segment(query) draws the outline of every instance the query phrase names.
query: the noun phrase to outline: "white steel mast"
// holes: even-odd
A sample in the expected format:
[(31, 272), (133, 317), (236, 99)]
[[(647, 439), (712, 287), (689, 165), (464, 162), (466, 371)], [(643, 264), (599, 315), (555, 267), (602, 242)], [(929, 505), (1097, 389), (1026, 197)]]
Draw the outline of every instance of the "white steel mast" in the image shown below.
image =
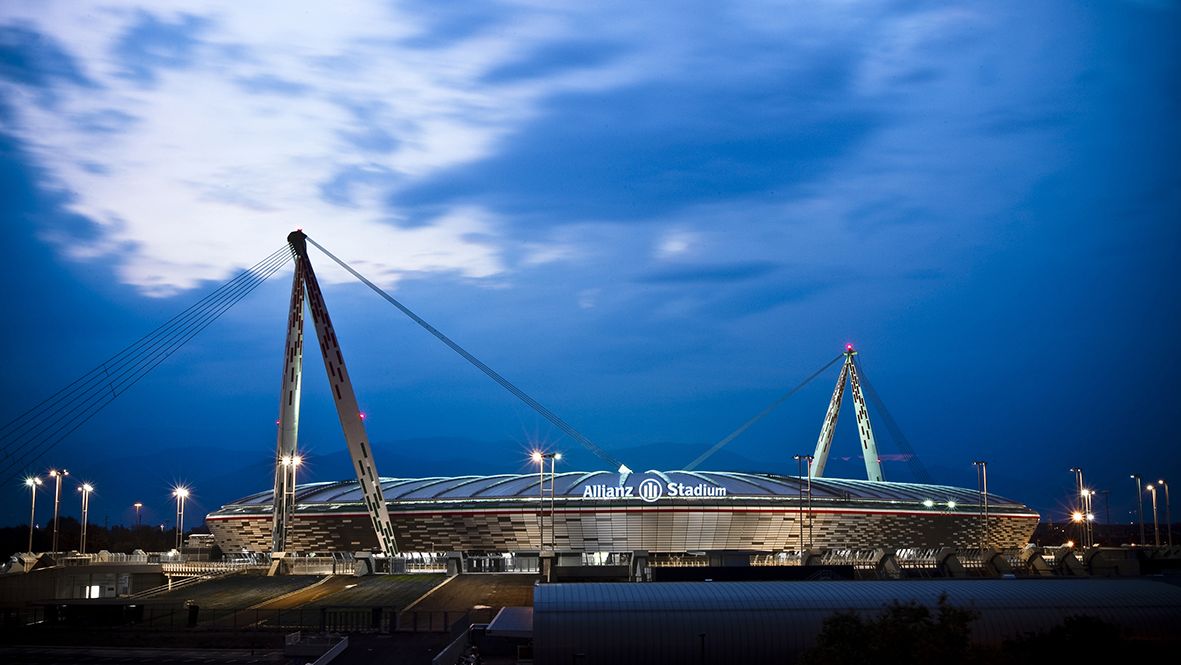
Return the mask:
[(306, 237), (300, 230), (287, 236), (296, 260), (280, 413), (278, 455), (276, 462), (276, 492), (274, 506), (273, 547), (275, 553), (286, 551), (286, 537), (294, 502), (294, 464), (289, 463), (296, 452), (298, 413), (302, 366), (302, 334), (304, 293), (311, 314), (336, 408), (365, 504), (382, 552), (388, 555), (398, 552), (380, 481), (356, 398), (336, 335), (311, 264), (307, 256)]
[(852, 345), (848, 344), (845, 351), (845, 360), (828, 408), (818, 440), (809, 477), (816, 478), (822, 477), (827, 462), (843, 397), (846, 381), (850, 386), (868, 481), (883, 481), (876, 443), (861, 387), (861, 383), (853, 358), (857, 354)]

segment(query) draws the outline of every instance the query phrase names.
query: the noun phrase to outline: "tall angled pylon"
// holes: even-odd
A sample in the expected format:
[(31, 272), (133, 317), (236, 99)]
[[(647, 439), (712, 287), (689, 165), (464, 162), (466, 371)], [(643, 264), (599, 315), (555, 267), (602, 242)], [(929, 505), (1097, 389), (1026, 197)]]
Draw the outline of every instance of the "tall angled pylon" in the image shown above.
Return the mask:
[(852, 345), (848, 344), (845, 351), (845, 361), (829, 404), (816, 447), (809, 477), (818, 478), (823, 477), (843, 397), (846, 381), (850, 386), (868, 481), (883, 481), (877, 448), (864, 397), (862, 393), (860, 380), (853, 358), (857, 354)]
[(297, 230), (287, 236), (295, 261), (281, 396), (276, 461), (272, 540), (272, 555), (285, 552), (288, 545), (287, 535), (294, 509), (295, 497), (295, 473), (299, 460), (297, 444), (299, 408), (302, 377), (302, 352), (305, 296), (307, 308), (311, 313), (335, 405), (366, 507), (383, 554), (395, 554), (397, 550), (389, 515), (363, 421), (338, 341), (313, 269), (307, 254), (306, 235)]

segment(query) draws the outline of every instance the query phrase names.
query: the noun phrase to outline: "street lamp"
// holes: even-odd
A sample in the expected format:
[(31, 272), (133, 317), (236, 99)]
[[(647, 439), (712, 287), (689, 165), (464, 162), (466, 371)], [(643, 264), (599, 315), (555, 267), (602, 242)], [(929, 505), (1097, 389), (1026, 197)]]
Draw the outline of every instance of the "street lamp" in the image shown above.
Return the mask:
[(49, 475), (55, 478), (56, 482), (54, 506), (52, 549), (54, 553), (58, 552), (59, 536), (58, 537), (59, 517), (59, 510), (62, 478), (69, 475), (68, 470), (62, 469), (63, 470), (50, 469)]
[(182, 546), (184, 510), (185, 500), (190, 496), (190, 491), (187, 487), (181, 486), (174, 489), (173, 494), (177, 501), (177, 524), (176, 548), (179, 552)]
[(1142, 545), (1146, 542), (1143, 503), (1142, 499), (1143, 495), (1141, 483), (1141, 476), (1137, 474), (1131, 474), (1130, 478), (1134, 480), (1137, 487), (1136, 491), (1137, 501), (1137, 509), (1140, 537), (1140, 544)]
[(1094, 491), (1086, 488), (1081, 490), (1081, 496), (1083, 504), (1084, 525), (1086, 538), (1084, 543), (1088, 546), (1094, 546), (1093, 525), (1094, 517), (1092, 501), (1093, 501)]
[(1156, 487), (1152, 483), (1148, 483), (1146, 489), (1151, 492), (1152, 498), (1154, 536), (1155, 546), (1159, 548), (1160, 546), (1160, 539), (1158, 519)]
[(282, 485), (281, 510), (285, 520), (289, 519), (294, 509), (296, 486), (296, 473), (303, 460), (299, 454), (283, 455), (279, 460), (282, 476)]
[(982, 495), (983, 513), (983, 534), (981, 544), (981, 549), (987, 548), (989, 541), (989, 503), (987, 479), (987, 462), (982, 460), (971, 463), (976, 467), (978, 474), (978, 489)]
[(1173, 543), (1171, 530), (1172, 526), (1171, 511), (1171, 506), (1169, 496), (1169, 487), (1165, 480), (1161, 479), (1157, 483), (1165, 488), (1166, 501), (1167, 541), (1169, 546), (1172, 547)]
[(539, 529), (541, 540), (539, 553), (545, 549), (544, 493), (545, 487), (544, 467), (546, 458), (551, 461), (551, 478), (550, 482), (551, 502), (551, 540), (553, 540), (554, 490), (554, 481), (556, 460), (561, 459), (561, 452), (546, 453), (534, 450), (530, 459), (539, 466)]
[[(1082, 469), (1077, 467), (1073, 467), (1069, 470), (1075, 475), (1076, 487), (1075, 494), (1076, 500), (1081, 500), (1078, 506), (1078, 511), (1083, 513), (1084, 517), (1087, 511), (1085, 503), (1086, 499), (1084, 492), (1084, 475)], [(1084, 547), (1088, 545), (1086, 527), (1085, 522), (1079, 521), (1079, 539)]]
[(143, 506), (143, 502), (136, 502), (132, 505), (136, 512), (136, 519), (137, 531), (142, 525), (141, 514), (141, 510)]
[(555, 533), (556, 525), (555, 509), (556, 497), (556, 486), (555, 482), (556, 476), (556, 462), (562, 458), (561, 453), (554, 453), (550, 458), (551, 465), (550, 486), (551, 494), (550, 517), (550, 527), (551, 549), (556, 549), (556, 537)]
[(88, 518), (89, 495), (94, 491), (94, 487), (88, 483), (83, 483), (78, 489), (81, 494), (81, 501), (82, 517), (80, 541), (80, 546), (79, 550), (81, 554), (86, 554), (86, 541)]
[(804, 471), (803, 467), (807, 456), (798, 454), (792, 457), (797, 463), (798, 503), (798, 517), (799, 549), (802, 558), (804, 550), (804, 485), (803, 481)]
[(42, 480), (37, 477), (29, 477), (25, 479), (26, 486), (30, 488), (31, 502), (30, 521), (29, 528), (28, 551), (31, 555), (33, 551), (33, 536), (35, 517), (35, 510), (36, 488), (42, 484)]

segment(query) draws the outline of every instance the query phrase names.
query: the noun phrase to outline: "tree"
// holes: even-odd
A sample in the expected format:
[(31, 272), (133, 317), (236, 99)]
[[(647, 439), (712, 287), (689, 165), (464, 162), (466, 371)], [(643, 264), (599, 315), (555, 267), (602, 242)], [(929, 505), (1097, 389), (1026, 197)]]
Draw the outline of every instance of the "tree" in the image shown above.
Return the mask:
[(891, 603), (878, 617), (868, 620), (856, 612), (840, 612), (826, 620), (813, 648), (804, 654), (803, 662), (809, 665), (864, 665), (868, 662), (903, 663), (910, 665), (929, 665), (964, 662), (970, 653), (970, 626), (977, 616), (976, 611), (952, 606), (944, 595), (939, 598), (936, 612), (918, 603)]

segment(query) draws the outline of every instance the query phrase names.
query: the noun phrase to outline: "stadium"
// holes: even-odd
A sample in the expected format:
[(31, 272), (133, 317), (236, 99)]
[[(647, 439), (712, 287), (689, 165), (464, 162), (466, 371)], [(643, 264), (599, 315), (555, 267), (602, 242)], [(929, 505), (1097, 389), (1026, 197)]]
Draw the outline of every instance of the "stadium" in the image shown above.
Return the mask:
[[(990, 493), (986, 505), (977, 490), (935, 485), (826, 478), (812, 478), (736, 472), (653, 471), (623, 474), (601, 471), (548, 474), (472, 476), (407, 479), (382, 478), (382, 486), (399, 552), (461, 552), (469, 554), (524, 554), (544, 549), (573, 553), (649, 552), (670, 554), (738, 551), (771, 553), (793, 550), (829, 548), (874, 549), (953, 547), (1011, 549), (1026, 545), (1038, 522), (1038, 513), (1019, 503)], [(287, 530), (289, 552), (359, 551), (377, 549), (378, 541), (356, 480), (302, 484), (296, 488), (294, 513)], [(205, 521), (219, 546), (226, 552), (268, 552), (271, 548), (273, 492), (267, 491), (244, 497), (208, 515)]]

